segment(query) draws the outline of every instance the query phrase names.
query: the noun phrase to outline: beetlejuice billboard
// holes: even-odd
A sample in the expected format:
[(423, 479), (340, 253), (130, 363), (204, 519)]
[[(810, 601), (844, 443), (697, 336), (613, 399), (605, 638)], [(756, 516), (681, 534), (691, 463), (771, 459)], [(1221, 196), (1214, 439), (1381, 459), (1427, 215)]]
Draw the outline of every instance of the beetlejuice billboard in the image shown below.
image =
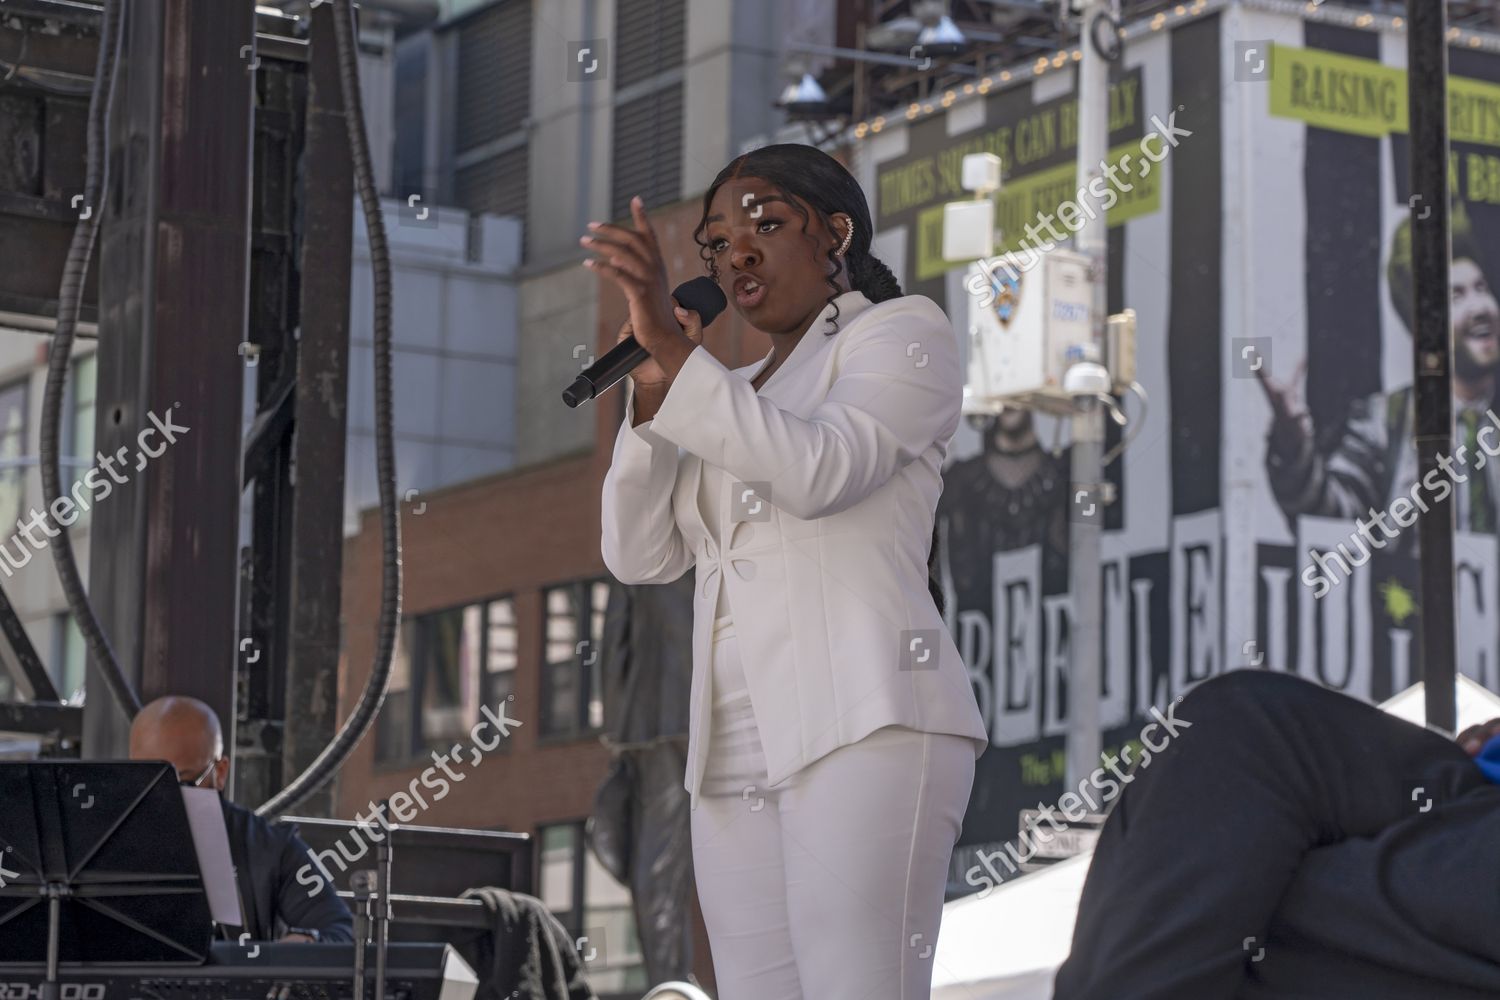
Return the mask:
[[(1175, 19), (1130, 41), (1112, 71), (1105, 185), (1078, 200), (1076, 64), (1068, 63), (1014, 86), (1004, 83), (915, 120), (894, 119), (860, 143), (853, 164), (874, 205), (876, 244), (905, 287), (943, 304), (961, 334), (967, 327), (966, 261), (942, 260), (942, 204), (972, 197), (959, 183), (962, 156), (987, 150), (1001, 157), (1005, 181), (995, 203), (1001, 247), (1019, 261), (1048, 244), (1066, 246), (1085, 202), (1108, 209), (1108, 307), (1137, 312), (1137, 376), (1150, 405), (1127, 404), (1139, 434), (1106, 472), (1118, 496), (1104, 511), (1101, 712), (1106, 750), (1117, 758), (1154, 718), (1195, 683), (1235, 668), (1284, 670), (1368, 701), (1381, 701), (1421, 677), (1415, 524), (1431, 502), (1451, 496), (1455, 515), (1459, 670), (1500, 691), (1500, 405), (1500, 309), (1489, 280), (1500, 280), (1500, 54), (1466, 46), (1450, 50), (1450, 181), (1453, 209), (1454, 444), (1442, 476), (1419, 479), (1412, 442), (1411, 221), (1432, 209), (1410, 190), (1404, 34), (1300, 19), (1248, 3)], [(1053, 417), (1017, 410), (966, 419), (950, 450), (939, 509), (940, 561), (953, 635), (967, 662), (992, 740), (978, 767), (953, 878), (956, 886), (985, 888), (992, 875), (974, 868), (974, 848), (1016, 838), (1019, 810), (1057, 802), (1063, 789), (1071, 618), (1068, 539), (1075, 518), (1066, 426)], [(986, 306), (1012, 309), (1030, 274)]]

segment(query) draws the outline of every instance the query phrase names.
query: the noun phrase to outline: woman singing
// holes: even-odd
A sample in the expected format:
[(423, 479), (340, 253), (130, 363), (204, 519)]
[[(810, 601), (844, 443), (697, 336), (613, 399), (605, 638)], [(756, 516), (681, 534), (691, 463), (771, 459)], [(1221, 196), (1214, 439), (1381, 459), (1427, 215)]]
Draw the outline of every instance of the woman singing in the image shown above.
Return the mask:
[(773, 350), (760, 362), (730, 371), (703, 347), (699, 315), (674, 306), (658, 241), (638, 197), (631, 204), (634, 228), (592, 222), (582, 244), (599, 255), (583, 262), (619, 285), (630, 304), (625, 328), (652, 356), (633, 371), (602, 499), (602, 552), (609, 571), (626, 584), (669, 583), (696, 566), (688, 767), (694, 871), (722, 1000), (927, 1000), (948, 868), (986, 735), (971, 684), (930, 587), (931, 539), (945, 451), (960, 419), (963, 379), (956, 337), (945, 314), (925, 296), (904, 296), (890, 270), (870, 253), (872, 229), (864, 192), (839, 162), (811, 146), (788, 144), (763, 147), (732, 160), (708, 188), (695, 238), (708, 270), (748, 323), (770, 336)]

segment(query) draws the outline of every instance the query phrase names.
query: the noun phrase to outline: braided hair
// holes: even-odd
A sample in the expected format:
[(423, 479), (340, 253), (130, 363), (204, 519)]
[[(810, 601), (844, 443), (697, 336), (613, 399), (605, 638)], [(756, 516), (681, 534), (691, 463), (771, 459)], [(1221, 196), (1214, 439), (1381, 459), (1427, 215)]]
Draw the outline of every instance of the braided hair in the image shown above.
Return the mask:
[[(703, 195), (702, 216), (692, 235), (708, 272), (716, 281), (721, 277), (709, 243), (704, 236), (712, 203), (719, 188), (728, 180), (744, 177), (757, 177), (778, 191), (791, 209), (802, 217), (805, 234), (812, 219), (806, 206), (816, 213), (828, 233), (837, 232), (831, 216), (842, 213), (852, 218), (854, 233), (847, 253), (840, 257), (833, 246), (826, 251), (828, 263), (824, 278), (831, 291), (824, 303), (835, 306), (825, 337), (838, 333), (839, 309), (834, 300), (843, 292), (836, 279), (846, 267), (850, 286), (875, 304), (904, 295), (898, 280), (887, 265), (871, 253), (873, 226), (865, 192), (841, 162), (815, 147), (794, 142), (763, 146), (736, 157), (720, 171)], [(944, 597), (936, 576), (936, 524), (928, 557), (928, 589), (941, 615), (947, 614)]]

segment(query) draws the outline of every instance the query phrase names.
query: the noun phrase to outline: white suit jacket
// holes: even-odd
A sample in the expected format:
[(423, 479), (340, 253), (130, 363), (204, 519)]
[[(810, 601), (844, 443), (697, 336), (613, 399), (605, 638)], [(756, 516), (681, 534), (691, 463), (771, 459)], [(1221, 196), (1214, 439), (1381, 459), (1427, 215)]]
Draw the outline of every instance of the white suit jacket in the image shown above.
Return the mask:
[[(705, 690), (718, 585), (725, 586), (772, 787), (823, 755), (887, 725), (970, 737), (977, 757), (989, 743), (967, 670), (929, 592), (927, 562), (946, 448), (959, 423), (964, 380), (956, 336), (946, 315), (930, 298), (912, 295), (873, 304), (860, 292), (847, 292), (827, 306), (758, 394), (749, 381), (768, 359), (730, 371), (701, 345), (690, 354), (653, 420), (633, 428), (633, 387), (627, 383), (626, 415), (616, 440), (602, 496), (602, 556), (610, 572), (625, 584), (670, 583), (696, 565), (688, 767), (684, 782), (695, 808), (706, 760), (710, 706)], [(725, 470), (719, 525), (705, 524), (697, 500), (703, 462)], [(825, 336), (835, 303), (839, 309), (839, 332)]]

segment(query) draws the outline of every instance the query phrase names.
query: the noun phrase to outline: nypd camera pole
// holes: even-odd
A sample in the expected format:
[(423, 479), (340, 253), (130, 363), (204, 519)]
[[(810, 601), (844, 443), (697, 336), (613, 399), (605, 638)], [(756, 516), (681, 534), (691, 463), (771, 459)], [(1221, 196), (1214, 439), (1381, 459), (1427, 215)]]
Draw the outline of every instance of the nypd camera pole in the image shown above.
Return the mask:
[[(975, 198), (944, 205), (943, 260), (972, 260), (967, 279), (970, 341), (964, 412), (994, 414), (1009, 406), (1036, 409), (1071, 419), (1070, 580), (1072, 619), (1068, 680), (1065, 781), (1074, 788), (1098, 769), (1101, 758), (1101, 580), (1100, 535), (1106, 507), (1114, 500), (1102, 469), (1128, 446), (1143, 425), (1147, 395), (1134, 377), (1135, 316), (1131, 309), (1109, 317), (1107, 294), (1107, 220), (1102, 209), (1083, 212), (1072, 250), (1049, 248), (1024, 265), (1012, 256), (990, 261), (995, 248), (995, 198), (1002, 185), (1002, 163), (993, 153), (973, 153), (962, 158), (962, 184)], [(1077, 184), (1080, 190), (1099, 190), (1108, 137), (1108, 63), (1120, 56), (1118, 25), (1106, 0), (1089, 0), (1081, 11), (1083, 43), (1078, 90), (1079, 124)], [(1105, 411), (1121, 426), (1135, 425), (1108, 456), (1103, 453)], [(1132, 422), (1115, 403), (1114, 390), (1137, 395), (1142, 411)]]
[[(1102, 750), (1099, 695), (1101, 683), (1101, 573), (1100, 538), (1107, 502), (1102, 459), (1104, 428), (1100, 396), (1111, 389), (1111, 378), (1099, 359), (1107, 337), (1107, 220), (1103, 211), (1087, 214), (1075, 237), (1075, 250), (1089, 258), (1093, 297), (1091, 320), (1093, 349), (1072, 353), (1063, 388), (1075, 399), (1072, 424), (1070, 508), (1071, 512), (1069, 569), (1072, 618), (1068, 681), (1065, 788), (1076, 788), (1099, 766)], [(1119, 47), (1109, 0), (1088, 0), (1083, 4), (1080, 25), (1081, 57), (1078, 82), (1077, 184), (1082, 188), (1098, 177), (1108, 149), (1108, 58), (1099, 50), (1101, 44)]]

